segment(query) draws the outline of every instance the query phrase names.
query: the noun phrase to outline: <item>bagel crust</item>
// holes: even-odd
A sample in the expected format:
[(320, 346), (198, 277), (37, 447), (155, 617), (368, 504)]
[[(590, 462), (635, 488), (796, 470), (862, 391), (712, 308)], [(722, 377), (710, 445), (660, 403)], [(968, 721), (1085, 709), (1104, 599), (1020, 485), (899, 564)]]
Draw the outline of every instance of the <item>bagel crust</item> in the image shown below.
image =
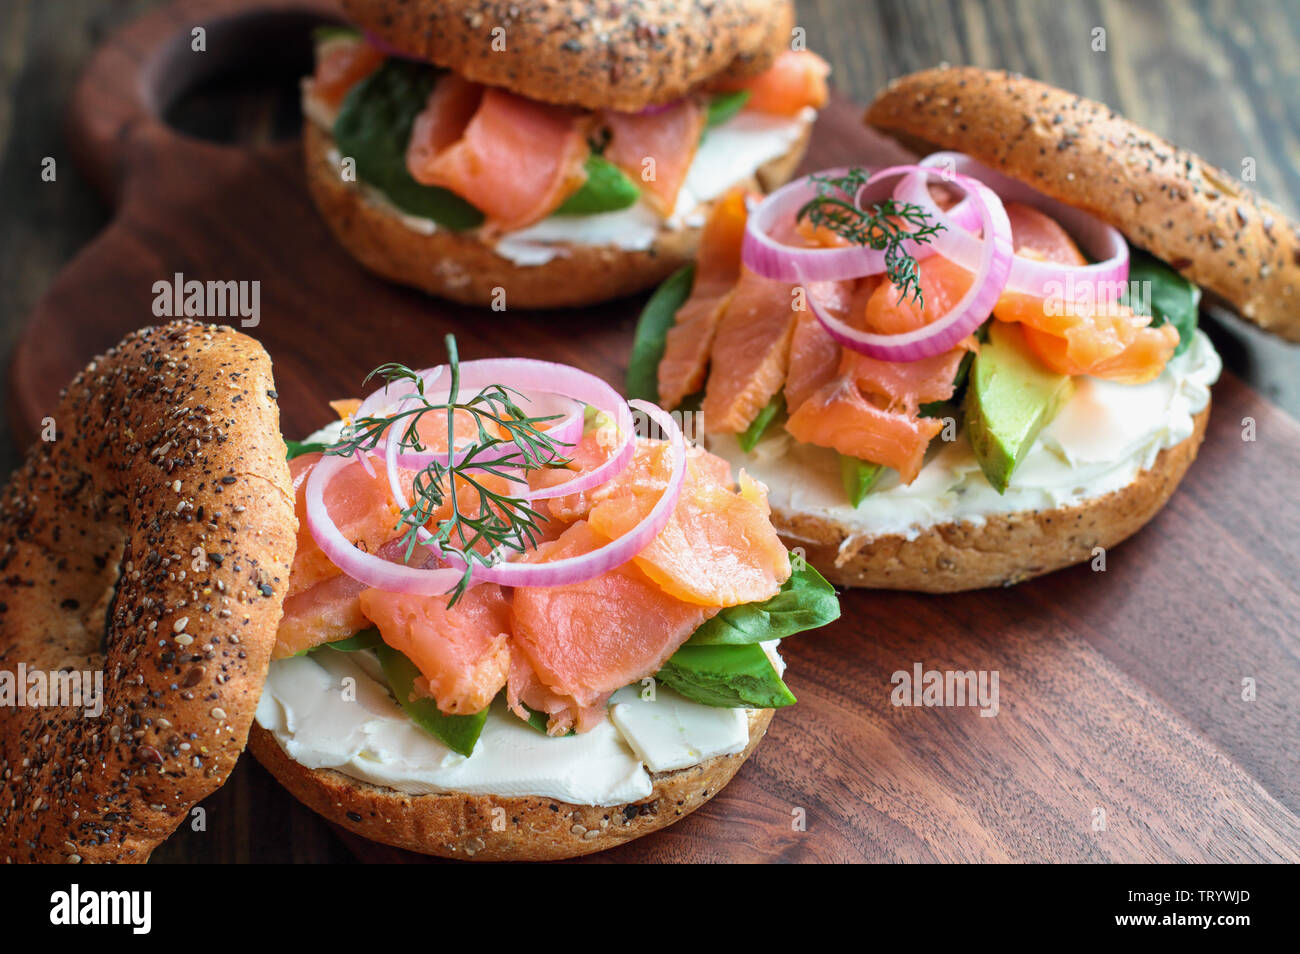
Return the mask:
[(1016, 583), (1094, 558), (1094, 547), (1111, 548), (1138, 531), (1164, 506), (1194, 460), (1204, 435), (1209, 413), (1209, 404), (1195, 417), (1193, 433), (1179, 444), (1160, 451), (1151, 468), (1140, 472), (1127, 487), (1078, 504), (1050, 510), (991, 515), (981, 524), (962, 522), (930, 527), (911, 540), (899, 533), (872, 537), (851, 536), (844, 528), (813, 515), (773, 509), (772, 520), (786, 545), (803, 547), (811, 564), (836, 585), (931, 592), (954, 592)]
[[(546, 308), (581, 306), (622, 297), (653, 287), (693, 259), (700, 233), (700, 228), (662, 229), (655, 244), (642, 252), (609, 246), (573, 244), (564, 247), (564, 252), (543, 265), (522, 266), (500, 255), (474, 233), (439, 229), (428, 235), (408, 227), (392, 207), (371, 200), (356, 183), (343, 181), (329, 156), (334, 140), (314, 123), (307, 122), (303, 133), (308, 188), (323, 218), (341, 245), (367, 269), (389, 280), (419, 288), (428, 293), (465, 304), (480, 306), (493, 305), (497, 289), (504, 289), (507, 307)], [(787, 154), (770, 161), (757, 171), (757, 184), (767, 191), (788, 180), (801, 159), (809, 136), (808, 129)]]
[(133, 333), (82, 371), (66, 389), (54, 414), (57, 438), (36, 443), (0, 498), (0, 670), (103, 670), (103, 715), (92, 719), (81, 706), (0, 708), (0, 859), (16, 862), (140, 862), (188, 816), (191, 806), (223, 784), (245, 744), (267, 669), (295, 545), (296, 518), (269, 357), (257, 342), (227, 327), (182, 321)]
[(450, 858), (497, 861), (532, 861), (564, 859), (605, 850), (666, 827), (700, 807), (726, 785), (755, 750), (774, 714), (770, 709), (750, 713), (750, 740), (743, 752), (711, 758), (698, 765), (675, 771), (652, 774), (653, 793), (642, 801), (619, 806), (582, 806), (541, 797), (509, 797), (455, 793), (411, 795), (356, 779), (330, 769), (308, 769), (288, 756), (270, 732), (255, 724), (249, 737), (249, 750), (300, 801), (330, 821), (371, 840), (420, 853)]
[(1122, 117), (1102, 104), (1019, 75), (970, 67), (947, 67), (911, 74), (894, 81), (868, 108), (866, 122), (884, 131), (915, 141), (966, 153), (988, 167), (1029, 184), (1050, 197), (1085, 210), (1124, 232), (1130, 240), (1169, 264), (1193, 282), (1220, 295), (1257, 325), (1291, 341), (1300, 341), (1300, 227), (1276, 207), (1247, 190), (1237, 178)]
[(506, 89), (536, 100), (593, 109), (607, 108), (629, 112), (676, 100), (711, 79), (751, 76), (767, 68), (790, 39), (795, 17), (790, 0), (554, 0), (544, 3), (501, 2), (497, 0), (343, 0), (346, 17), (385, 44), (415, 58), (429, 60), (477, 82)]

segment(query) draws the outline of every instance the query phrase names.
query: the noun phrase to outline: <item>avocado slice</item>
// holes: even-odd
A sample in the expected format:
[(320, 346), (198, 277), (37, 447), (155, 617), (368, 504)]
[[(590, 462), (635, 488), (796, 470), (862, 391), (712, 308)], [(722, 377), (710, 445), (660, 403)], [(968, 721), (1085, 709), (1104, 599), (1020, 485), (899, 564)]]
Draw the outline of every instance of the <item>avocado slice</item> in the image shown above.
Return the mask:
[(1042, 429), (1052, 420), (1074, 392), (1073, 377), (1049, 371), (1031, 351), (1018, 323), (991, 322), (987, 341), (982, 344), (972, 366), (964, 404), (968, 437), (985, 476), (999, 493), (1004, 493), (1015, 470)]

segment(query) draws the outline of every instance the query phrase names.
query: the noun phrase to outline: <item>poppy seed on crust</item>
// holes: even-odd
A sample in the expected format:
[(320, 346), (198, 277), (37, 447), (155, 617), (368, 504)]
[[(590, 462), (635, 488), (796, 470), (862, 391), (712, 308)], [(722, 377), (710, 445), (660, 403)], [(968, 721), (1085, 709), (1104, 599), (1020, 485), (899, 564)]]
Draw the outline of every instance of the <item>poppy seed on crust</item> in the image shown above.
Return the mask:
[[(269, 359), (259, 343), (227, 327), (182, 321), (133, 333), (82, 371), (65, 391), (56, 412), (59, 440), (36, 443), (0, 497), (0, 600), (9, 608), (0, 618), (0, 665), (5, 669), (103, 671), (103, 715), (90, 719), (81, 707), (6, 707), (0, 711), (0, 859), (18, 862), (140, 862), (186, 818), (192, 805), (223, 784), (245, 744), (282, 612), (282, 593), (266, 598), (256, 591), (258, 569), (287, 579), (297, 526)], [(218, 538), (229, 560), (199, 559)], [(232, 485), (213, 477), (221, 473), (239, 475)], [(177, 480), (187, 507), (176, 507)]]
[(536, 100), (593, 109), (608, 108), (629, 112), (672, 101), (711, 80), (751, 76), (769, 67), (778, 53), (790, 44), (795, 14), (790, 0), (555, 0), (545, 3), (526, 3), (519, 0), (343, 0), (346, 17), (402, 53), (437, 63), (479, 83), (501, 87)]

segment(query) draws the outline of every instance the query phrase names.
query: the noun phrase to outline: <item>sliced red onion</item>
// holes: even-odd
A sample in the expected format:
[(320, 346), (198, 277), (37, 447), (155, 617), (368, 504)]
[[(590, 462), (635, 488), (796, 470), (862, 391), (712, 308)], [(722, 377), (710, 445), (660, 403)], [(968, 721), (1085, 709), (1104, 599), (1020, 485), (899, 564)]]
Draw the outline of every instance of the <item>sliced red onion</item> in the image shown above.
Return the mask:
[[(631, 401), (630, 405), (644, 412), (667, 434), (673, 457), (673, 464), (666, 488), (650, 512), (627, 533), (590, 553), (544, 563), (501, 562), (491, 565), (474, 564), (471, 571), (471, 582), (492, 582), (511, 587), (535, 587), (558, 586), (590, 579), (628, 562), (650, 543), (665, 527), (672, 514), (684, 483), (687, 461), (687, 452), (684, 437), (675, 419), (654, 405), (643, 401)], [(421, 542), (459, 574), (469, 565), (457, 555), (443, 551), (427, 528), (418, 528), (417, 533)], [(390, 455), (389, 468), (391, 487), (399, 504), (403, 509), (408, 505), (396, 479), (395, 463)]]
[[(789, 245), (774, 236), (775, 228), (793, 223), (800, 208), (817, 195), (817, 184), (808, 176), (782, 187), (751, 209), (742, 246), (742, 262), (752, 271), (764, 277), (787, 282), (808, 281), (812, 282), (851, 280), (885, 271), (884, 251), (856, 245), (837, 248), (808, 248)], [(943, 220), (967, 232), (979, 225), (980, 220), (973, 204), (967, 197), (946, 213)], [(906, 252), (918, 261), (936, 253), (930, 243), (905, 242)], [(833, 177), (845, 174), (849, 170), (840, 167), (816, 175)], [(855, 199), (862, 208), (860, 195)]]
[(314, 539), (331, 562), (347, 575), (370, 586), (389, 591), (413, 593), (421, 595), (444, 595), (456, 586), (462, 575), (461, 571), (444, 568), (426, 569), (392, 562), (358, 548), (344, 536), (330, 516), (324, 501), (324, 493), (336, 475), (355, 462), (351, 459), (328, 454), (314, 465), (306, 484), (305, 493), (308, 525)]
[[(547, 433), (569, 445), (580, 439), (585, 406), (589, 404), (617, 418), (621, 445), (606, 462), (560, 486), (519, 495), (527, 500), (578, 492), (607, 482), (629, 464), (634, 454), (636, 435), (631, 407), (603, 380), (568, 366), (526, 359), (492, 359), (461, 364), (458, 388), (462, 400), (501, 380), (510, 380), (517, 404), (534, 402), (530, 394), (546, 394), (548, 399), (574, 402), (576, 408)], [(432, 534), (423, 527), (415, 528), (418, 542), (454, 565), (429, 568), (394, 563), (356, 548), (342, 533), (329, 515), (323, 496), (333, 478), (355, 459), (328, 454), (312, 467), (306, 486), (307, 520), (314, 539), (337, 568), (365, 584), (390, 591), (443, 596), (458, 584), (467, 565), (456, 557), (443, 554)], [(674, 466), (668, 490), (644, 520), (628, 534), (590, 554), (549, 564), (500, 564), (490, 567), (475, 564), (470, 582), (500, 582), (510, 586), (559, 584), (531, 581), (555, 578), (563, 583), (584, 579), (627, 561), (660, 532), (670, 516), (685, 476), (685, 441), (673, 418), (653, 406), (635, 402), (668, 432), (674, 449)], [(409, 462), (421, 469), (433, 462), (465, 461), (463, 453), (402, 451), (400, 440), (384, 440), (370, 452), (357, 455), (370, 473), (369, 454), (384, 455), (390, 490), (402, 511), (409, 506), (397, 472)], [(407, 380), (369, 395), (354, 416), (399, 411), (416, 398), (416, 384)], [(474, 459), (488, 465), (518, 453), (517, 445), (505, 442), (501, 454)], [(427, 383), (439, 379), (442, 367), (419, 373), (426, 386), (425, 395), (436, 401), (442, 396), (428, 390)]]
[[(1016, 256), (1013, 261), (1006, 289), (1040, 298), (1060, 297), (1071, 286), (1105, 287), (1107, 283), (1127, 283), (1129, 270), (1129, 246), (1122, 233), (1087, 212), (1052, 199), (1023, 183), (988, 168), (966, 155), (955, 152), (937, 152), (920, 161), (920, 166), (940, 172), (945, 179), (952, 173), (969, 176), (986, 184), (1005, 202), (1017, 202), (1031, 206), (1048, 215), (1064, 227), (1096, 262), (1085, 266), (1073, 266)], [(943, 256), (968, 269), (974, 270), (983, 242), (978, 237), (964, 232), (953, 236), (943, 243)], [(898, 200), (919, 205), (943, 222), (945, 215), (934, 202), (922, 176), (912, 176), (901, 181), (895, 193)]]
[[(883, 335), (858, 330), (826, 311), (810, 292), (807, 296), (809, 307), (830, 335), (843, 346), (882, 360), (901, 362), (920, 360), (949, 350), (979, 327), (989, 316), (1006, 283), (1014, 259), (1010, 224), (1002, 203), (992, 191), (976, 179), (958, 174), (945, 178), (965, 191), (979, 218), (984, 238), (978, 240), (961, 229), (948, 228), (931, 238), (936, 252), (946, 258), (952, 258), (948, 250), (951, 242), (971, 239), (981, 246), (973, 282), (966, 294), (948, 313), (920, 328), (899, 334)], [(870, 177), (868, 184), (912, 172), (924, 191), (925, 177), (939, 174), (941, 170), (917, 165), (902, 165), (879, 170)], [(801, 275), (797, 280), (807, 283), (810, 279)]]

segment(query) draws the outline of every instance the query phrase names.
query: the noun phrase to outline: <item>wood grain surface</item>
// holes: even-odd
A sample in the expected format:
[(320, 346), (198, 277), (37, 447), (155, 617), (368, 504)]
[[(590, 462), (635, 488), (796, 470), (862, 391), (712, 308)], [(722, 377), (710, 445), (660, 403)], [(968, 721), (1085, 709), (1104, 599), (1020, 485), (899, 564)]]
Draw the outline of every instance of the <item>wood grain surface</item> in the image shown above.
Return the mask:
[[(841, 622), (785, 646), (798, 705), (779, 714), (764, 745), (723, 794), (677, 826), (592, 861), (745, 860), (1300, 860), (1300, 509), (1293, 478), (1300, 470), (1300, 425), (1229, 372), (1218, 387), (1203, 455), (1167, 509), (1138, 537), (1110, 553), (1104, 574), (1079, 567), (1010, 589), (945, 597), (851, 592)], [(296, 144), (274, 140), (292, 121), (279, 97), (235, 94), (224, 76), (276, 53), (292, 65), (307, 21), (291, 13), (234, 22), (203, 12), (247, 5), (209, 0), (167, 8), (101, 48), (71, 100), (68, 145), (89, 182), (116, 208), (111, 221), (49, 284), (20, 336), (16, 315), (4, 327), (17, 344), (7, 380), (11, 424), (20, 443), (53, 406), (58, 389), (85, 361), (152, 317), (153, 283), (178, 271), (201, 280), (261, 280), (261, 323), (248, 330), (272, 351), (286, 434), (303, 435), (328, 419), (324, 399), (354, 393), (366, 371), (383, 360), (437, 363), (442, 333), (454, 330), (465, 358), (515, 353), (569, 362), (621, 383), (639, 299), (553, 314), (486, 313), (438, 302), (369, 278), (336, 248), (304, 193)], [(1223, 4), (801, 3), (810, 46), (830, 54), (839, 84), (864, 96), (891, 75), (943, 59), (1016, 67), (1110, 101), (1231, 169), (1255, 155), (1261, 191), (1288, 204), (1295, 189), (1296, 103), (1269, 90), (1295, 87), (1295, 24), (1267, 3), (1235, 19)], [(408, 860), (415, 858), (335, 835), (246, 758), (225, 788), (206, 802), (207, 830), (178, 832), (154, 857), (173, 861)], [(1001, 708), (994, 719), (969, 709), (898, 709), (889, 702), (891, 672), (925, 668), (999, 671)], [(1228, 361), (1283, 400), (1282, 377), (1296, 378), (1295, 350), (1268, 344), (1228, 317), (1211, 325)], [(807, 167), (878, 158), (885, 146), (860, 128), (858, 108), (839, 98), (820, 122)], [(0, 291), (8, 308), (25, 293), (14, 263), (0, 256)], [(196, 59), (184, 41), (199, 21), (209, 26), (207, 59)], [(1099, 58), (1089, 50), (1090, 29), (1107, 24), (1110, 50)], [(220, 129), (236, 144), (182, 135), (176, 128)], [(1273, 52), (1256, 63), (1238, 49), (1253, 36)], [(27, 256), (6, 213), (0, 245)], [(178, 95), (186, 87), (216, 91), (197, 108)], [(13, 112), (0, 115), (4, 143), (16, 142)], [(20, 214), (41, 202), (14, 191)], [(1244, 418), (1254, 419), (1257, 441), (1243, 441)], [(1245, 678), (1258, 684), (1253, 702), (1241, 697)], [(1198, 103), (1190, 91), (1212, 89), (1217, 98)], [(39, 5), (19, 5), (30, 18), (46, 16)], [(14, 184), (7, 162), (0, 187)], [(261, 0), (268, 9), (302, 6)]]

